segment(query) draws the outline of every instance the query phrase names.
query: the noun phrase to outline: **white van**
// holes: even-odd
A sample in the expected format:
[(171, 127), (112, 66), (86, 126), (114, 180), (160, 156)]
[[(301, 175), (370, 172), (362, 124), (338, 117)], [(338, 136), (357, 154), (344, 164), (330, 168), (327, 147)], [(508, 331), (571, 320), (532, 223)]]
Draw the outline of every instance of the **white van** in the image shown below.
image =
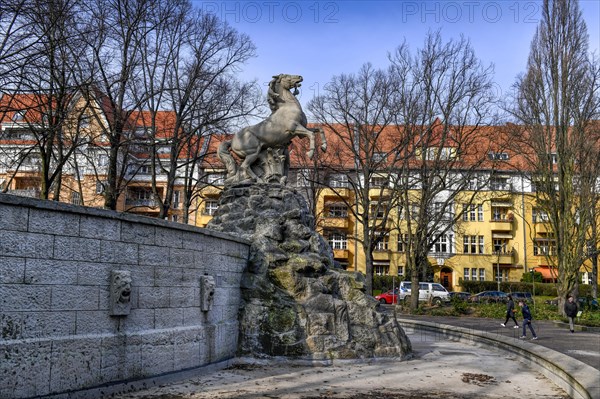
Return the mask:
[[(439, 283), (425, 282), (419, 282), (419, 301), (424, 301), (428, 302), (430, 301), (434, 304), (438, 305), (444, 302), (450, 302), (449, 292)], [(411, 296), (411, 281), (401, 281), (399, 288), (398, 300), (403, 300), (406, 302), (410, 302)]]

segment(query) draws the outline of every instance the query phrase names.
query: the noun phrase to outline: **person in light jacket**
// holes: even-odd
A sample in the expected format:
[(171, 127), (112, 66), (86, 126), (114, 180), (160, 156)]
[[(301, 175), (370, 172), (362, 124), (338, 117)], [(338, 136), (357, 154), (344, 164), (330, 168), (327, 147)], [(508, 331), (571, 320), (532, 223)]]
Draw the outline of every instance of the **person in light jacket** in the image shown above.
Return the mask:
[(574, 299), (573, 295), (569, 295), (567, 299), (567, 301), (564, 306), (564, 310), (567, 317), (568, 317), (569, 321), (570, 332), (574, 334), (574, 318), (577, 317), (578, 310), (578, 306)]
[(520, 300), (519, 303), (524, 320), (523, 321), (523, 330), (522, 335), (520, 338), (524, 339), (527, 338), (526, 333), (526, 327), (530, 327), (529, 328), (533, 336), (532, 340), (537, 340), (538, 338), (532, 326), (532, 316), (528, 306), (527, 305), (524, 301)]
[(502, 327), (506, 327), (507, 322), (511, 319), (513, 320), (515, 324), (514, 328), (518, 330), (519, 326), (518, 323), (515, 317), (515, 309), (514, 302), (511, 295), (508, 295), (508, 301), (506, 307), (506, 319), (504, 323), (500, 323)]

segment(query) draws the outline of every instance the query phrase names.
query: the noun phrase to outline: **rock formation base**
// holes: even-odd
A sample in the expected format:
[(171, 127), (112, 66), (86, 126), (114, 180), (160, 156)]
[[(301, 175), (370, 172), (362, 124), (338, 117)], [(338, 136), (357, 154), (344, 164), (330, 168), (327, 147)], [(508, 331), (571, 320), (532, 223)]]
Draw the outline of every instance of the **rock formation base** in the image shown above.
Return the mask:
[(222, 194), (220, 205), (208, 228), (236, 235), (252, 242), (249, 263), (242, 280), (242, 305), (240, 317), (239, 356), (283, 356), (316, 360), (380, 357), (407, 357), (411, 352), (410, 342), (394, 317), (377, 311), (378, 303), (373, 297), (365, 295), (363, 275), (334, 268), (331, 250), (322, 237), (311, 228), (312, 217), (303, 197), (290, 187), (273, 184), (254, 184), (227, 187)]

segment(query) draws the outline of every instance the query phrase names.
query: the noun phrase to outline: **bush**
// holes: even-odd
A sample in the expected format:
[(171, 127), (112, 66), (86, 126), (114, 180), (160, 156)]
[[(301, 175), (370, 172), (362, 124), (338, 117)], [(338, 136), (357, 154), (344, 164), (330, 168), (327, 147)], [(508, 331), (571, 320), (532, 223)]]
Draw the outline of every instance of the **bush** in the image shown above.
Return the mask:
[[(465, 281), (460, 278), (459, 283), (463, 291), (470, 292), (474, 294), (483, 291), (496, 291), (498, 288), (498, 283), (494, 281)], [(532, 283), (520, 282), (500, 282), (500, 291), (509, 293), (512, 292), (526, 292), (533, 293), (533, 287)], [(535, 283), (535, 295), (550, 296), (556, 297), (557, 293), (555, 284), (549, 283)]]
[(390, 276), (386, 275), (382, 276), (375, 275), (373, 278), (373, 290), (381, 290), (381, 292), (386, 292), (392, 289), (392, 285), (398, 286), (401, 280), (401, 277)]

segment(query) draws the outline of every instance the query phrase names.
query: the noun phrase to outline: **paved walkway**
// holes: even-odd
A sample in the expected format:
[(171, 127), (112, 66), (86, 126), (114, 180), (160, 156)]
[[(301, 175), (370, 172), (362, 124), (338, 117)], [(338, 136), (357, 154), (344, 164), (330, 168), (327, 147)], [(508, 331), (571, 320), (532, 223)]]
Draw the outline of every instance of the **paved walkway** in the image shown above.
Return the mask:
[[(600, 370), (600, 332), (597, 328), (590, 331), (577, 331), (570, 333), (567, 325), (550, 321), (539, 321), (533, 320), (533, 326), (539, 339), (533, 342), (538, 345), (544, 346), (574, 358)], [(461, 327), (501, 335), (518, 340), (522, 333), (522, 326), (518, 329), (513, 328), (514, 324), (511, 319), (505, 328), (500, 325), (504, 320), (466, 317), (447, 317), (419, 316), (399, 314), (399, 318), (413, 319)], [(527, 330), (528, 341), (532, 338), (531, 332)]]

